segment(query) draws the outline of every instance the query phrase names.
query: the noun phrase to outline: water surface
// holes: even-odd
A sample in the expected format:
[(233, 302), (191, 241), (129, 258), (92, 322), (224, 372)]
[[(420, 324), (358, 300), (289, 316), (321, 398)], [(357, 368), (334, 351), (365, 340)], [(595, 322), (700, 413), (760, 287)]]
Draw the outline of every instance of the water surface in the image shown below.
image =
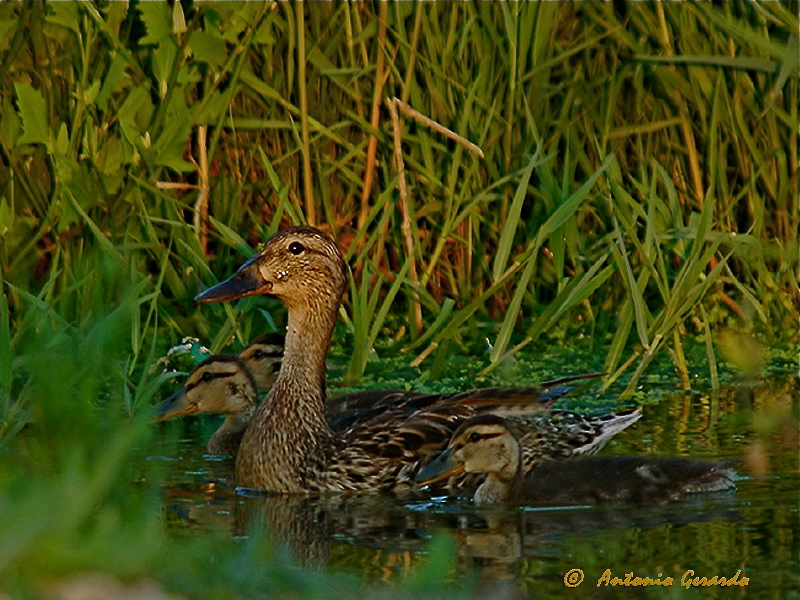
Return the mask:
[[(251, 498), (235, 494), (232, 463), (204, 458), (201, 451), (219, 421), (211, 418), (173, 423), (164, 428), (161, 446), (150, 453), (148, 460), (162, 462), (165, 470), (163, 502), (166, 525), (176, 536), (222, 528), (238, 539), (245, 539), (255, 530), (269, 532), (274, 544), (287, 548), (299, 566), (331, 568), (357, 574), (366, 583), (395, 582), (411, 574), (425, 559), (433, 539), (448, 538), (454, 547), (455, 563), (445, 571), (452, 580), (474, 579), (474, 585), (520, 597), (564, 593), (568, 583), (586, 592), (623, 597), (678, 595), (693, 587), (705, 597), (729, 597), (740, 592), (720, 584), (725, 580), (750, 597), (800, 597), (800, 483), (798, 475), (798, 385), (795, 379), (783, 379), (780, 384), (730, 387), (717, 394), (674, 394), (646, 407), (644, 417), (613, 440), (602, 453), (743, 460), (736, 491), (698, 495), (664, 506), (628, 506), (490, 509), (474, 507), (469, 499), (435, 498), (424, 491), (401, 499), (390, 496), (309, 498), (274, 496)], [(170, 441), (170, 433), (182, 435), (177, 446)]]

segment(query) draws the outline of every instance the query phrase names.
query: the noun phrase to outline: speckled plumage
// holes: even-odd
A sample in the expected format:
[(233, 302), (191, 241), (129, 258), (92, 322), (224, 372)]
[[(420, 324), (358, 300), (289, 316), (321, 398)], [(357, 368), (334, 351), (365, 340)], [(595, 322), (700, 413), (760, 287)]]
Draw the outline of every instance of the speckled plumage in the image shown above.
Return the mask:
[[(546, 415), (512, 416), (520, 412), (531, 412), (530, 400), (535, 397), (543, 410), (569, 389), (560, 381), (544, 383), (539, 389), (487, 388), (458, 393), (431, 394), (401, 391), (356, 393), (334, 398), (326, 413), (328, 424), (336, 434), (355, 443), (369, 455), (400, 459), (406, 456), (422, 460), (430, 458), (441, 450), (459, 423), (485, 410), (509, 415), (520, 430), (526, 432), (523, 446), (526, 469), (545, 458), (563, 458), (596, 451), (608, 438), (637, 420), (641, 414), (638, 410), (587, 418), (570, 411), (551, 411)], [(273, 368), (278, 347), (272, 340), (267, 348), (254, 351), (256, 340), (237, 356), (216, 355), (202, 362), (188, 376), (186, 386), (153, 410), (160, 421), (192, 413), (223, 413), (227, 418), (208, 443), (209, 454), (236, 455), (243, 435), (250, 423), (259, 399), (259, 376), (251, 372), (242, 355), (259, 356), (249, 363), (263, 369), (261, 381), (269, 383), (269, 373), (275, 379)], [(355, 455), (350, 459), (357, 467), (349, 477), (358, 480), (365, 466)], [(474, 488), (476, 478), (460, 478), (454, 485)]]

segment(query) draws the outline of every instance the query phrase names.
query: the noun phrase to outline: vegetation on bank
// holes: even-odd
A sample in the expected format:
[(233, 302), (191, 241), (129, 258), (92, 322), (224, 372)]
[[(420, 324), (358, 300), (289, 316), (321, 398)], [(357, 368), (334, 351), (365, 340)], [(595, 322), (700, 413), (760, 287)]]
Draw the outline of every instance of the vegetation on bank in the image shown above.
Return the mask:
[[(697, 3), (148, 3), (0, 3), (0, 263), (4, 300), (0, 305), (0, 496), (0, 521), (21, 527), (0, 537), (0, 574), (19, 573), (29, 559), (57, 574), (81, 562), (69, 539), (84, 539), (88, 568), (102, 555), (107, 569), (122, 575), (145, 571), (171, 550), (139, 495), (129, 498), (127, 449), (147, 441), (147, 427), (126, 417), (145, 409), (161, 381), (149, 367), (185, 335), (197, 336), (217, 351), (236, 338), (242, 344), (281, 320), (281, 307), (253, 300), (196, 310), (190, 301), (200, 288), (227, 276), (269, 235), (283, 226), (311, 223), (332, 233), (346, 253), (354, 277), (341, 319), (352, 352), (344, 379), (356, 383), (367, 367), (371, 347), (392, 341), (415, 364), (437, 375), (450, 357), (490, 340), (486, 376), (516, 353), (576, 335), (593, 336), (611, 386), (630, 394), (654, 359), (668, 356), (682, 385), (690, 386), (687, 345), (704, 344), (708, 381), (715, 385), (720, 351), (747, 370), (751, 334), (781, 348), (797, 343), (798, 190), (798, 4), (761, 2)], [(147, 551), (138, 565), (111, 564), (108, 530)]]

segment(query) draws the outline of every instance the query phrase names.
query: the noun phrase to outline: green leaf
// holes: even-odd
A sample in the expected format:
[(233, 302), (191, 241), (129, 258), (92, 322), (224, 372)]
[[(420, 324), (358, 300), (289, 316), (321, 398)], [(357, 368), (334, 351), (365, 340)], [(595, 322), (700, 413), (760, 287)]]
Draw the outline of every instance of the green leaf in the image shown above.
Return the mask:
[(173, 9), (172, 16), (173, 25), (172, 32), (178, 34), (185, 33), (187, 29), (185, 19), (184, 13), (180, 2), (175, 2), (173, 5)]
[(171, 17), (170, 6), (165, 2), (140, 2), (137, 8), (141, 15), (147, 31), (146, 36), (140, 40), (139, 45), (159, 44), (165, 39), (170, 38), (172, 34)]
[(220, 66), (228, 59), (228, 54), (225, 42), (214, 34), (198, 31), (193, 34), (190, 40), (189, 45), (196, 61), (205, 63), (216, 66)]
[(193, 170), (193, 166), (183, 158), (184, 149), (190, 134), (193, 121), (192, 116), (186, 114), (180, 115), (176, 114), (166, 126), (153, 146), (155, 164), (166, 166), (178, 172), (185, 172)]
[(121, 130), (125, 139), (134, 147), (139, 147), (139, 136), (143, 134), (142, 128), (139, 123), (145, 123), (149, 121), (148, 115), (152, 113), (153, 107), (150, 99), (150, 95), (144, 85), (140, 85), (129, 92), (127, 97), (118, 112), (118, 116)]
[(501, 234), (498, 248), (493, 267), (492, 277), (493, 281), (497, 281), (505, 270), (513, 242), (514, 235), (520, 222), (520, 216), (523, 203), (527, 196), (527, 190), (533, 170), (540, 161), (538, 152), (531, 156), (521, 175), (515, 195)]
[(230, 105), (230, 99), (228, 94), (212, 93), (212, 95), (205, 98), (202, 104), (197, 104), (197, 112), (195, 118), (196, 124), (214, 124), (219, 117), (227, 112)]
[(14, 213), (4, 196), (0, 200), (0, 235), (5, 235), (9, 230), (13, 228), (14, 222)]
[(607, 266), (601, 270), (600, 269), (607, 259), (607, 255), (603, 255), (584, 273), (570, 280), (556, 298), (535, 321), (527, 331), (527, 335), (530, 340), (534, 340), (543, 332), (554, 324), (565, 312), (578, 305), (585, 300), (598, 289), (601, 285), (605, 283), (615, 270), (612, 266)]
[(48, 14), (46, 20), (50, 23), (59, 25), (78, 34), (80, 33), (78, 25), (80, 22), (80, 14), (77, 2), (54, 2), (47, 4)]
[(11, 148), (15, 147), (21, 132), (21, 120), (17, 113), (13, 108), (12, 100), (4, 96), (0, 105), (0, 136), (3, 142)]
[(272, 31), (272, 19), (266, 17), (256, 31), (252, 39), (252, 43), (255, 45), (263, 45), (275, 43), (275, 37)]
[(122, 91), (123, 87), (120, 84), (125, 74), (127, 60), (121, 54), (117, 53), (112, 53), (112, 58), (100, 90), (95, 101), (99, 107), (104, 109), (107, 108), (109, 100), (114, 92)]
[(528, 263), (517, 285), (514, 295), (505, 315), (503, 323), (496, 339), (492, 350), (490, 356), (492, 363), (496, 363), (505, 352), (510, 340), (512, 332), (516, 325), (517, 318), (521, 310), (523, 299), (527, 291), (529, 283), (536, 266), (536, 261), (531, 258)]
[(95, 101), (99, 93), (100, 89), (100, 80), (94, 80), (89, 87), (84, 90), (84, 96), (83, 101), (86, 106), (91, 106)]
[[(628, 254), (620, 228), (616, 218), (612, 215), (616, 240), (616, 244), (612, 242), (609, 246), (625, 282), (629, 297), (633, 305), (636, 326), (640, 341), (643, 347), (647, 348), (650, 344), (650, 339), (648, 333), (648, 328), (653, 319), (647, 308), (640, 286), (640, 282), (636, 280), (628, 258)], [(649, 277), (649, 271), (644, 271), (641, 276), (644, 285)]]
[(69, 150), (69, 139), (66, 124), (63, 122), (59, 128), (58, 133), (56, 139), (56, 150), (59, 154), (66, 155)]
[(124, 154), (122, 144), (118, 137), (114, 136), (105, 140), (102, 144), (95, 158), (98, 168), (103, 174), (113, 176), (118, 175), (124, 161)]
[(159, 46), (153, 53), (153, 69), (159, 84), (158, 90), (160, 99), (164, 99), (167, 94), (167, 89), (171, 72), (174, 66), (178, 51), (177, 44), (172, 40), (167, 40)]
[(16, 28), (19, 24), (19, 20), (17, 19), (0, 21), (0, 52), (4, 52), (9, 49), (13, 37), (12, 30)]
[(40, 143), (50, 147), (51, 134), (47, 121), (47, 109), (45, 101), (40, 91), (25, 83), (15, 83), (18, 110), (23, 123), (23, 135), (17, 140), (18, 144), (33, 144)]

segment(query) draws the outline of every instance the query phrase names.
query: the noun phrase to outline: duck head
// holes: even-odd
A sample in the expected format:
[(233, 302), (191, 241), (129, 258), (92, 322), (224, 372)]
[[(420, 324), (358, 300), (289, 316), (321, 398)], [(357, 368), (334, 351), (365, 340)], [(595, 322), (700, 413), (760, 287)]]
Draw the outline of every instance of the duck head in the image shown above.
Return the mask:
[(257, 401), (257, 387), (254, 379), (240, 359), (231, 355), (215, 355), (200, 363), (190, 374), (184, 387), (158, 405), (154, 407), (151, 414), (156, 421), (163, 421), (194, 413), (210, 413), (232, 415), (252, 413)]
[(277, 333), (269, 333), (258, 337), (250, 342), (238, 355), (239, 359), (244, 363), (248, 371), (252, 374), (259, 390), (263, 391), (269, 389), (274, 383), (280, 368), (284, 350), (284, 336)]
[(471, 418), (460, 425), (453, 434), (447, 448), (420, 471), (416, 478), (417, 483), (428, 485), (462, 473), (488, 473), (504, 479), (513, 479), (520, 469), (520, 447), (518, 438), (503, 418), (489, 414)]
[(228, 301), (248, 296), (267, 294), (280, 298), (290, 311), (296, 307), (308, 307), (311, 299), (333, 305), (337, 308), (346, 285), (346, 265), (336, 244), (326, 234), (312, 227), (295, 227), (280, 231), (268, 240), (261, 251), (246, 262), (229, 278), (197, 295), (194, 300), (198, 304)]

